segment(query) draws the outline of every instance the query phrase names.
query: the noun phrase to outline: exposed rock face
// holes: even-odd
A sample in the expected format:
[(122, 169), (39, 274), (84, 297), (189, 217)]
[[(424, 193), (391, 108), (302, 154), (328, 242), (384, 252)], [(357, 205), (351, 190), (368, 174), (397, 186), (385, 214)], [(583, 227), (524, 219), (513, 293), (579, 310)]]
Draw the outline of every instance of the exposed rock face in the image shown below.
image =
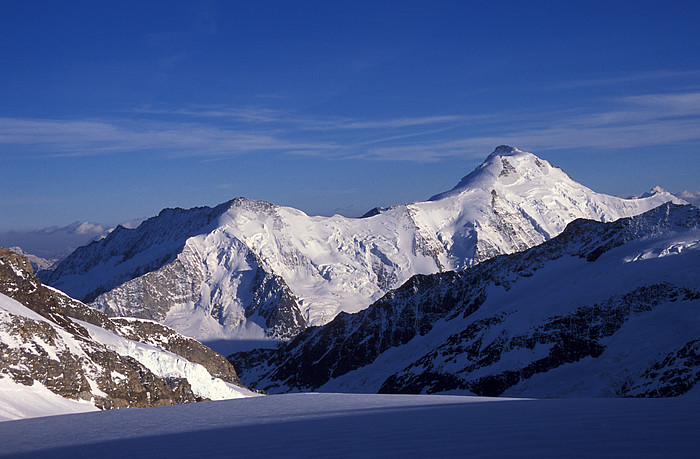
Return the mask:
[[(241, 326), (248, 319), (257, 319), (270, 337), (281, 339), (289, 339), (305, 328), (306, 322), (300, 311), (297, 300), (282, 278), (263, 269), (261, 260), (244, 245), (237, 241), (231, 241), (229, 245), (218, 250), (215, 257), (208, 257), (202, 262), (200, 251), (194, 245), (186, 245), (173, 261), (156, 270), (135, 278), (97, 297), (91, 305), (110, 316), (127, 316), (154, 320), (168, 323), (168, 313), (176, 306), (182, 306), (203, 312), (208, 320), (225, 328)], [(219, 263), (238, 265), (236, 270), (220, 269)], [(179, 322), (171, 324), (177, 327)]]
[(99, 296), (94, 306), (109, 316), (127, 316), (160, 321), (164, 320), (173, 303), (177, 302), (184, 303), (196, 301), (198, 290), (203, 280), (203, 274), (190, 261), (189, 253), (186, 249), (181, 255), (158, 270), (152, 271), (137, 277)]
[(56, 349), (59, 338), (55, 329), (46, 323), (29, 319), (19, 316), (4, 315), (0, 330), (5, 334), (11, 335), (20, 346), (12, 348), (5, 342), (0, 343), (0, 350), (2, 357), (0, 361), (0, 374), (8, 375), (14, 380), (26, 385), (31, 385), (35, 379), (40, 381), (56, 393), (67, 398), (88, 400), (92, 397), (91, 388), (82, 370), (82, 366), (77, 358), (66, 350), (57, 355), (57, 359), (51, 359), (43, 346), (37, 345), (38, 341)]
[(294, 337), (306, 327), (306, 322), (300, 310), (297, 299), (281, 277), (268, 273), (258, 266), (253, 283), (252, 301), (245, 311), (246, 318), (256, 315), (264, 319), (268, 336), (279, 339), (286, 340)]
[(230, 356), (245, 383), (272, 392), (307, 390), (409, 393), (457, 391), (482, 395), (543, 396), (646, 396), (677, 395), (692, 389), (698, 381), (700, 362), (697, 357), (700, 320), (700, 212), (696, 207), (666, 204), (639, 216), (606, 223), (577, 219), (560, 236), (524, 252), (500, 256), (463, 271), (415, 277), (358, 314), (341, 314), (326, 326), (308, 329), (286, 345), (274, 350), (259, 350)]
[(697, 385), (700, 380), (700, 340), (694, 340), (687, 343), (678, 349), (668, 353), (663, 358), (649, 366), (636, 386), (630, 388), (628, 383), (622, 388), (624, 393), (632, 396), (645, 397), (670, 397), (684, 394)]
[(254, 339), (267, 338), (290, 339), (308, 326), (324, 325), (342, 312), (357, 313), (414, 275), (463, 270), (498, 255), (524, 250), (554, 237), (576, 218), (610, 221), (644, 212), (667, 201), (682, 202), (668, 193), (659, 191), (637, 199), (625, 199), (599, 194), (573, 181), (568, 175), (546, 161), (512, 147), (500, 146), (475, 170), (450, 191), (435, 196), (429, 201), (376, 209), (361, 219), (312, 217), (300, 211), (260, 201), (238, 198), (213, 208), (169, 209), (132, 230), (118, 229), (103, 240), (81, 248), (44, 277), (47, 283), (88, 302), (111, 316), (125, 315), (156, 320), (200, 340), (235, 338)]
[[(115, 340), (122, 337), (141, 342), (176, 353), (209, 369), (212, 375), (240, 386), (235, 370), (224, 358), (192, 339), (186, 338), (159, 324), (125, 319), (113, 321), (103, 314), (55, 290), (43, 286), (33, 274), (31, 267), (26, 259), (7, 249), (0, 248), (0, 365), (0, 375), (26, 385), (37, 381), (53, 392), (67, 398), (89, 400), (99, 408), (148, 407), (192, 402), (204, 399), (194, 391), (187, 379), (175, 376), (158, 376), (135, 358), (120, 354), (92, 337), (87, 325), (81, 325), (76, 319), (98, 327)], [(153, 348), (153, 353), (164, 352)]]
[[(441, 392), (455, 390), (467, 390), (475, 394), (485, 396), (500, 396), (508, 389), (538, 373), (544, 373), (564, 365), (579, 361), (587, 357), (596, 358), (601, 356), (606, 348), (603, 339), (613, 335), (636, 314), (652, 311), (657, 306), (678, 301), (700, 301), (700, 291), (676, 287), (669, 284), (654, 284), (636, 289), (626, 294), (615, 296), (601, 304), (581, 307), (566, 316), (554, 316), (524, 333), (515, 335), (503, 328), (504, 314), (473, 322), (463, 331), (450, 337), (442, 344), (400, 372), (388, 378), (378, 391), (382, 393), (398, 393)], [(523, 350), (533, 352), (538, 346), (550, 349), (545, 355), (519, 368), (507, 369), (476, 378), (471, 376), (483, 368), (494, 367), (505, 355)], [(456, 371), (445, 372), (443, 368), (456, 357), (465, 356), (466, 364)], [(484, 347), (484, 338), (489, 335), (497, 335)], [(690, 372), (700, 370), (700, 368), (684, 368)], [(628, 395), (624, 391), (616, 395)]]

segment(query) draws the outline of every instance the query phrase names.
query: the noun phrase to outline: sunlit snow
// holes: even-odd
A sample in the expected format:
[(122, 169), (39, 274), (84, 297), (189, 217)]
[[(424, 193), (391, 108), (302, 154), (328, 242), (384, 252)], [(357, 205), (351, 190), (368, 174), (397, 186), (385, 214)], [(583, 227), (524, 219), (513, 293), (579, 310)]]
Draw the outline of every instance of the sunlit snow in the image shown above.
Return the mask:
[[(663, 190), (633, 200), (597, 193), (571, 179), (565, 172), (532, 154), (502, 145), (451, 191), (434, 196), (430, 201), (393, 206), (367, 218), (324, 217), (310, 216), (296, 209), (239, 198), (216, 208), (220, 214), (213, 223), (206, 219), (215, 209), (169, 210), (143, 223), (162, 230), (146, 234), (148, 241), (131, 241), (123, 248), (115, 241), (106, 251), (114, 254), (129, 253), (129, 257), (119, 255), (86, 264), (96, 266), (81, 275), (68, 272), (54, 284), (78, 299), (99, 285), (108, 291), (96, 298), (94, 305), (113, 314), (150, 317), (141, 305), (150, 301), (164, 310), (157, 319), (187, 335), (205, 341), (232, 339), (245, 340), (265, 340), (267, 331), (264, 318), (246, 313), (258, 268), (281, 277), (297, 299), (307, 325), (324, 325), (341, 312), (360, 312), (392, 288), (397, 288), (413, 275), (463, 269), (496, 255), (520, 251), (541, 243), (560, 233), (576, 217), (608, 221), (645, 212), (667, 201), (682, 202)], [(132, 272), (148, 271), (148, 266), (173, 256), (174, 261), (130, 281)], [(165, 238), (161, 233), (177, 235)]]

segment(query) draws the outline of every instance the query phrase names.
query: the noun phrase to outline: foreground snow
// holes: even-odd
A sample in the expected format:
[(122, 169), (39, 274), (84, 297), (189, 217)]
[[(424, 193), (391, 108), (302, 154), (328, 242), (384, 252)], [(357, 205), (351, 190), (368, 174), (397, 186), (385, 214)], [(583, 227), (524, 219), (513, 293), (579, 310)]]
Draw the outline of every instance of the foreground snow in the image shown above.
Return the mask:
[(531, 456), (584, 457), (606, 455), (694, 457), (700, 449), (699, 397), (668, 399), (553, 399), (547, 400), (499, 399), (453, 396), (435, 396), (319, 394), (291, 394), (145, 409), (130, 409), (30, 419), (0, 423), (0, 457), (99, 457), (107, 454), (111, 457), (268, 457), (275, 455), (303, 457), (392, 456)]

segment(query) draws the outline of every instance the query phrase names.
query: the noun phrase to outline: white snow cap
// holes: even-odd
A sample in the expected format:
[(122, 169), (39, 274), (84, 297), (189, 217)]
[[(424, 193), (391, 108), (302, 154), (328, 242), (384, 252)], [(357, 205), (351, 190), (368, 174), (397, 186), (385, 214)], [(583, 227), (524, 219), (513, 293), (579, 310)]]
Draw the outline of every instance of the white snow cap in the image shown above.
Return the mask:
[(498, 145), (495, 149), (490, 156), (514, 156), (526, 153), (518, 148), (506, 145)]
[[(513, 171), (518, 171), (519, 169), (528, 170), (539, 176), (543, 175), (542, 171), (537, 172), (537, 168), (533, 167), (536, 164), (541, 165), (546, 164), (551, 166), (548, 162), (539, 158), (533, 154), (508, 145), (499, 145), (495, 149), (478, 167), (467, 175), (463, 177), (457, 185), (448, 191), (432, 196), (428, 201), (435, 201), (454, 196), (467, 189), (490, 187), (495, 180), (498, 180), (499, 176), (508, 174), (501, 174), (505, 167), (509, 168)], [(504, 157), (513, 158), (510, 163)], [(548, 183), (553, 182), (549, 179)]]

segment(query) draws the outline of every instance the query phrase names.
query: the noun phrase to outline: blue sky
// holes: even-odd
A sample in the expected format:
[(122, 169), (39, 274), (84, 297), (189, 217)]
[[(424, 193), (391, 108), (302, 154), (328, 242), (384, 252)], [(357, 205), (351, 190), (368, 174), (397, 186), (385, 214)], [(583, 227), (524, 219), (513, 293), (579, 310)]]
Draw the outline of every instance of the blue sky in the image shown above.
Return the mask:
[(309, 213), (358, 215), (375, 206), (421, 200), (452, 187), (501, 143), (531, 151), (563, 168), (576, 180), (600, 192), (621, 195), (639, 194), (658, 184), (672, 192), (700, 190), (700, 38), (698, 2), (470, 2), (466, 1), (272, 2), (26, 1), (4, 1), (0, 28), (0, 231), (36, 229), (84, 220), (109, 225), (155, 214), (164, 207), (214, 205), (240, 195), (296, 207)]

